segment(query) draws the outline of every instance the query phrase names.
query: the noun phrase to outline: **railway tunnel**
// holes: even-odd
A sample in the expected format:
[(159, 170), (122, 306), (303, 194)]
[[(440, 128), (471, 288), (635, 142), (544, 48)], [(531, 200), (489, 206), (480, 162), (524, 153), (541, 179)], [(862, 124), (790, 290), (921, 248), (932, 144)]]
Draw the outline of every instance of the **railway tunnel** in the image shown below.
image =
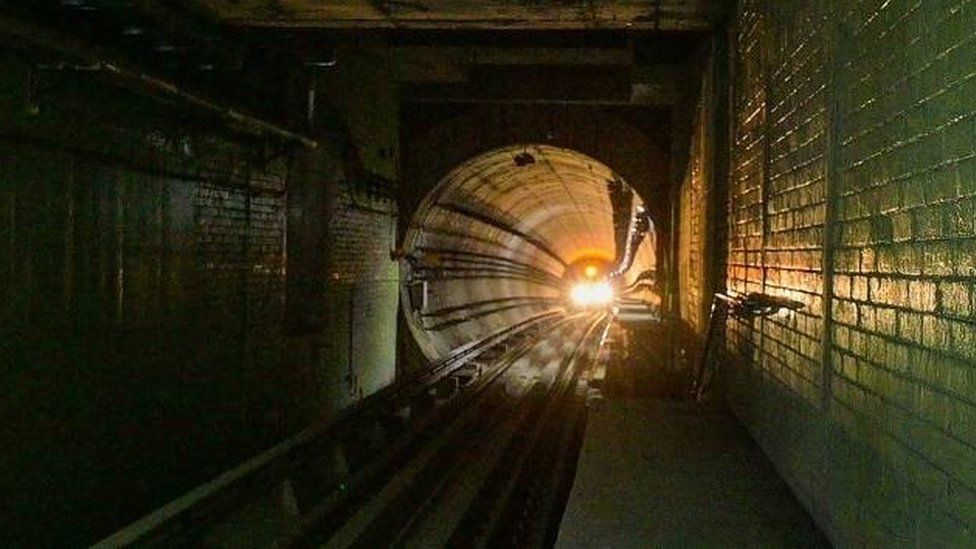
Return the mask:
[(460, 165), (443, 178), (419, 206), (408, 227), (402, 250), (405, 258), (402, 302), (412, 334), (426, 357), (434, 362), (484, 334), (490, 334), (549, 311), (587, 303), (572, 304), (574, 284), (612, 284), (621, 292), (630, 287), (628, 298), (655, 308), (659, 297), (637, 278), (654, 281), (654, 237), (641, 233), (632, 246), (631, 233), (639, 234), (635, 223), (645, 223), (645, 208), (626, 183), (603, 164), (578, 152), (544, 145), (519, 145), (489, 151)]
[(517, 546), (598, 547), (697, 546), (972, 546), (976, 541), (976, 369), (974, 307), (976, 148), (973, 101), (976, 9), (969, 1), (796, 0), (460, 1), (310, 0), (43, 0), (0, 3), (0, 443), (0, 531), (11, 546)]

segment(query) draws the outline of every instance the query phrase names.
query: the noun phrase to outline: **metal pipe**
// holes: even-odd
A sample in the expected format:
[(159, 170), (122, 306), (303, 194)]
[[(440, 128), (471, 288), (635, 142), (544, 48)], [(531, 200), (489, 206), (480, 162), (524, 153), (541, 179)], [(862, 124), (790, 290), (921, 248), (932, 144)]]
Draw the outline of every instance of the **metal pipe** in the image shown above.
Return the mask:
[(157, 95), (183, 103), (193, 108), (208, 112), (248, 133), (259, 135), (271, 135), (284, 141), (298, 143), (311, 150), (318, 146), (318, 142), (269, 122), (255, 118), (187, 91), (172, 83), (157, 77), (106, 59), (95, 53), (88, 47), (75, 43), (67, 38), (7, 16), (0, 16), (0, 34), (41, 49), (59, 52), (83, 61), (86, 71), (103, 72), (111, 75), (123, 82), (140, 89), (146, 94)]
[(242, 183), (235, 183), (219, 175), (210, 175), (203, 173), (191, 173), (160, 167), (149, 161), (105, 153), (95, 149), (70, 145), (66, 145), (45, 139), (41, 139), (19, 132), (0, 132), (0, 143), (7, 143), (27, 146), (43, 150), (58, 150), (106, 165), (117, 166), (143, 174), (151, 176), (167, 178), (175, 178), (185, 181), (202, 183), (223, 189), (235, 191), (254, 196), (266, 196), (279, 197), (283, 195), (284, 191), (280, 189), (258, 187)]
[(447, 267), (425, 268), (416, 269), (416, 275), (412, 277), (412, 281), (437, 280), (451, 280), (477, 278), (518, 279), (556, 288), (562, 288), (562, 280), (534, 275), (523, 271), (508, 269), (480, 267), (445, 266)]
[(510, 303), (516, 301), (533, 301), (537, 302), (550, 301), (557, 301), (560, 299), (553, 297), (531, 296), (513, 296), (515, 297), (497, 298), (479, 301), (473, 301), (460, 305), (445, 307), (434, 311), (421, 314), (422, 317), (431, 317), (444, 316), (456, 312), (504, 303)]
[(530, 307), (537, 307), (541, 303), (518, 303), (494, 308), (488, 310), (475, 312), (462, 317), (442, 321), (429, 326), (423, 327), (427, 330), (432, 331), (439, 331), (454, 326), (475, 320), (484, 317), (514, 309)]
[(486, 263), (499, 264), (503, 264), (507, 266), (515, 266), (548, 273), (558, 277), (559, 275), (538, 267), (535, 264), (506, 257), (501, 255), (470, 251), (451, 248), (447, 248), (424, 246), (418, 246), (414, 250), (424, 253), (431, 253), (437, 255), (464, 257), (468, 257), (482, 260)]
[(614, 278), (619, 277), (626, 273), (633, 264), (638, 249), (647, 234), (654, 230), (654, 224), (649, 215), (643, 207), (638, 207), (631, 221), (630, 236), (627, 242), (624, 255), (615, 269), (609, 275), (610, 278)]
[(562, 278), (543, 270), (531, 267), (524, 267), (495, 263), (483, 260), (449, 257), (434, 265), (417, 261), (411, 264), (412, 270), (419, 273), (445, 271), (478, 271), (508, 273), (512, 273), (549, 281), (555, 284), (561, 284)]
[(532, 283), (552, 288), (559, 289), (563, 288), (561, 284), (556, 284), (546, 281), (532, 278), (527, 276), (514, 274), (504, 274), (470, 271), (466, 271), (461, 274), (453, 274), (445, 276), (427, 277), (428, 278), (418, 277), (413, 280), (417, 282), (429, 281), (478, 280), (515, 280)]

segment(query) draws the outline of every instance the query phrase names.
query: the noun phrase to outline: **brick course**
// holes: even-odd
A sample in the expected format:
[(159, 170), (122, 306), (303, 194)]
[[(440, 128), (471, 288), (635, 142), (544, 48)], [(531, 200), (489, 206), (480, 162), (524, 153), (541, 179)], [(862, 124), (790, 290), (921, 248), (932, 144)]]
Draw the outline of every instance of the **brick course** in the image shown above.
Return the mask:
[[(806, 303), (798, 314), (731, 324), (729, 343), (734, 365), (730, 394), (735, 408), (833, 540), (840, 544), (973, 544), (976, 540), (976, 440), (971, 426), (976, 420), (973, 303), (973, 195), (976, 191), (974, 109), (976, 41), (976, 6), (971, 2), (741, 2), (736, 22), (733, 167), (728, 284), (741, 292), (756, 287)], [(830, 285), (825, 287), (824, 266), (829, 266)], [(829, 310), (820, 301), (828, 290)]]
[[(0, 518), (0, 528), (14, 545), (37, 546), (86, 544), (271, 445), (293, 428), (288, 390), (294, 358), (283, 354), (286, 159), (258, 164), (249, 146), (233, 139), (158, 124), (167, 108), (114, 89), (93, 93), (88, 79), (77, 90), (69, 78), (35, 116), (25, 110), (23, 64), (0, 51), (5, 71), (0, 77), (4, 145), (0, 157), (0, 339), (0, 414), (5, 418), (0, 443), (7, 450), (0, 471), (0, 492), (19, 494)], [(132, 114), (121, 121), (109, 114), (122, 105)], [(94, 95), (112, 99), (88, 101)]]

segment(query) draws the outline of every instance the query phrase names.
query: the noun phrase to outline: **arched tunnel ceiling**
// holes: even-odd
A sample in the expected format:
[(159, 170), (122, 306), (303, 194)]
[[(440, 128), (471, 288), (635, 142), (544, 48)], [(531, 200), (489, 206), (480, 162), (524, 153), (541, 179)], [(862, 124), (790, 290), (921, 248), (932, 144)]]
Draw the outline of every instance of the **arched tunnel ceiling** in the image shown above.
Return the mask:
[[(436, 210), (428, 214), (436, 216), (451, 215), (451, 211), (437, 206), (442, 205), (466, 207), (512, 225), (522, 232), (540, 239), (568, 264), (585, 255), (595, 255), (610, 260), (614, 258), (612, 214), (605, 184), (617, 177), (605, 166), (574, 151), (544, 146), (526, 146), (493, 152), (475, 159), (456, 170), (443, 181), (433, 204)], [(524, 249), (520, 239), (510, 235), (511, 253)]]
[[(593, 260), (611, 267), (620, 255), (609, 186), (623, 180), (607, 166), (579, 152), (546, 145), (517, 145), (493, 150), (472, 159), (450, 172), (426, 198), (412, 220), (406, 236), (404, 251), (407, 261), (404, 300), (409, 324), (423, 352), (434, 361), (469, 341), (517, 323), (540, 312), (564, 306), (564, 274), (575, 261)], [(634, 265), (620, 283), (625, 284), (655, 264), (653, 235), (639, 248)], [(628, 220), (642, 203), (636, 195), (623, 215)]]

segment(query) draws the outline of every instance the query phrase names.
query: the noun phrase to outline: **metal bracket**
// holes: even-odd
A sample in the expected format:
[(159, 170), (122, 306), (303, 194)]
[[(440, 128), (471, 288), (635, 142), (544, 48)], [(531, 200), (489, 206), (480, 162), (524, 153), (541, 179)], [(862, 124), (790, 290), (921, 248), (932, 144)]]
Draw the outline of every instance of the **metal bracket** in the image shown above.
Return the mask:
[(715, 294), (716, 298), (725, 302), (729, 308), (729, 314), (733, 316), (750, 318), (755, 317), (769, 316), (777, 313), (782, 310), (798, 310), (806, 307), (804, 303), (786, 298), (762, 293), (753, 292), (745, 295), (736, 293), (724, 294), (719, 293)]

